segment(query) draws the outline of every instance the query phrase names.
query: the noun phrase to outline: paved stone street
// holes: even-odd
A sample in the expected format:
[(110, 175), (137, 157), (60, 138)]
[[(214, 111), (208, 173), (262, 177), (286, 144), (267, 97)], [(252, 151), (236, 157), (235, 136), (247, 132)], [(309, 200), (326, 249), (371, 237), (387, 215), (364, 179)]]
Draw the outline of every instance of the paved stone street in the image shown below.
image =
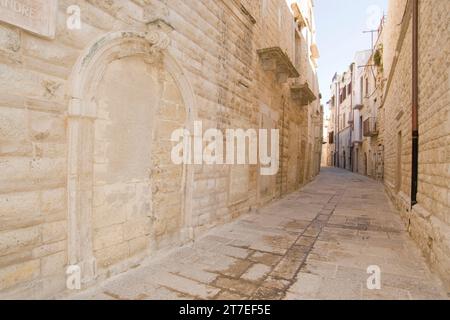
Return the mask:
[[(316, 180), (298, 192), (294, 193), (254, 214), (247, 215), (232, 223), (215, 229), (191, 246), (182, 248), (163, 258), (111, 279), (100, 286), (70, 297), (78, 299), (444, 299), (448, 298), (439, 280), (430, 271), (415, 244), (409, 237), (397, 214), (391, 206), (381, 185), (365, 177), (353, 174), (343, 170), (326, 168)], [(381, 268), (381, 290), (368, 290), (366, 285), (368, 276), (366, 268), (374, 264)]]

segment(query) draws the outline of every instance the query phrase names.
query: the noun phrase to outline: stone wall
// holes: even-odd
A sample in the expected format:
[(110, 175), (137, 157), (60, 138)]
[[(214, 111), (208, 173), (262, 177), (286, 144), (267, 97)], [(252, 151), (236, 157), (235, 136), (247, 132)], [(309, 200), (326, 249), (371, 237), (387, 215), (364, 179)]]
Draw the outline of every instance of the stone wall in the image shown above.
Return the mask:
[[(238, 217), (306, 184), (319, 172), (317, 152), (321, 148), (319, 100), (301, 108), (290, 96), (289, 82), (280, 84), (275, 73), (263, 69), (256, 50), (279, 46), (293, 62), (298, 52), (294, 43), (294, 22), (285, 1), (243, 1), (117, 0), (113, 1), (59, 0), (55, 39), (45, 39), (0, 21), (0, 297), (46, 298), (65, 289), (66, 267), (72, 264), (80, 265), (85, 286), (133, 267), (144, 259), (166, 253), (172, 247), (190, 242), (212, 227)], [(194, 120), (202, 120), (204, 130), (211, 128), (277, 128), (281, 130), (280, 167), (277, 176), (260, 176), (259, 165), (174, 165), (170, 160), (172, 131), (183, 126), (192, 132)], [(82, 28), (74, 31), (67, 28), (67, 7), (75, 4), (81, 8)], [(316, 75), (307, 70), (314, 92), (318, 96)], [(164, 44), (165, 35), (171, 40)]]
[(385, 34), (385, 49), (384, 62), (386, 74), (389, 75), (384, 105), (385, 113), (385, 182), (388, 192), (398, 206), (411, 234), (433, 266), (450, 285), (450, 226), (449, 167), (450, 125), (449, 66), (448, 53), (450, 46), (448, 25), (450, 8), (450, 2), (443, 0), (434, 1), (422, 0), (419, 4), (419, 133), (419, 164), (418, 203), (410, 211), (411, 169), (411, 112), (412, 36), (411, 1), (391, 1)]
[[(376, 180), (383, 181), (384, 161), (384, 149), (383, 145), (384, 129), (384, 119), (383, 96), (385, 83), (383, 69), (382, 65), (375, 66), (374, 55), (370, 54), (367, 64), (370, 65), (363, 69), (362, 80), (362, 89), (363, 96), (362, 107), (358, 115), (361, 119), (355, 119), (355, 123), (358, 122), (362, 131), (364, 131), (363, 126), (365, 121), (372, 121), (370, 131), (369, 136), (364, 136), (364, 132), (360, 132), (362, 136), (362, 144), (358, 151), (357, 167), (357, 172), (361, 174), (366, 175)], [(381, 33), (375, 45), (374, 51), (382, 53), (382, 41), (384, 33), (382, 31), (382, 24), (380, 28)], [(356, 85), (361, 86), (359, 76), (356, 81)]]

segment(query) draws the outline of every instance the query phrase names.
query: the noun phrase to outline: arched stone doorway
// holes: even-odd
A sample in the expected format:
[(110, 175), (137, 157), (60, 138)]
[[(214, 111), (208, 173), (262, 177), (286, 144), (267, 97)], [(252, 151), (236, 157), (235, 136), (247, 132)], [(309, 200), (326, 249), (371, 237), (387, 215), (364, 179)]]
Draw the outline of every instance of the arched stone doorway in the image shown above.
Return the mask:
[(182, 70), (169, 53), (168, 46), (170, 42), (168, 36), (160, 32), (134, 32), (122, 31), (109, 33), (99, 39), (82, 54), (75, 67), (71, 79), (68, 125), (68, 180), (69, 264), (81, 266), (83, 283), (87, 283), (97, 278), (126, 270), (137, 262), (157, 250), (161, 242), (187, 241), (191, 236), (191, 200), (193, 172), (189, 167), (172, 163), (170, 157), (172, 144), (170, 140), (172, 131), (181, 127), (191, 128), (194, 118), (194, 96)]
[(346, 157), (346, 153), (344, 149), (343, 154), (343, 169), (347, 169)]

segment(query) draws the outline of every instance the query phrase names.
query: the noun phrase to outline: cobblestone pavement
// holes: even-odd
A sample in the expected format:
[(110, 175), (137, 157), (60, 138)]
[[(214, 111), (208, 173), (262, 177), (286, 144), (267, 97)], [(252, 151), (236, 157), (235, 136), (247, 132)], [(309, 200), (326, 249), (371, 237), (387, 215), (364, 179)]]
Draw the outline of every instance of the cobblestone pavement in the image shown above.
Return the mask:
[[(316, 180), (301, 190), (253, 214), (247, 215), (232, 223), (216, 228), (192, 245), (179, 249), (168, 256), (111, 279), (96, 287), (70, 297), (77, 299), (311, 299), (448, 299), (447, 295), (438, 279), (430, 271), (415, 244), (408, 236), (398, 215), (391, 206), (384, 193), (382, 185), (367, 178), (337, 169), (325, 168)], [(381, 290), (367, 290), (367, 267), (377, 265), (381, 270)]]

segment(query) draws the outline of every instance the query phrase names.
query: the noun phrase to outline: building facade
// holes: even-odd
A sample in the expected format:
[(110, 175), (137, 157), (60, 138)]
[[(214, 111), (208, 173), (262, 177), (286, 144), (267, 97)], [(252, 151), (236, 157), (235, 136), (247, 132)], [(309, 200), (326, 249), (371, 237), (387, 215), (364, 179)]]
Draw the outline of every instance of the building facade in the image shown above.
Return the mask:
[(385, 150), (384, 155), (385, 167), (384, 180), (387, 192), (398, 207), (412, 237), (418, 244), (434, 268), (450, 287), (450, 157), (450, 107), (449, 56), (450, 42), (449, 21), (450, 1), (413, 0), (389, 1), (389, 9), (384, 34), (383, 68), (387, 79), (383, 102), (385, 113), (383, 128)]
[[(0, 17), (0, 298), (22, 297), (31, 298), (47, 297), (66, 290), (67, 266), (81, 267), (82, 285), (87, 286), (129, 269), (147, 259), (163, 254), (171, 248), (194, 241), (200, 235), (211, 228), (262, 206), (295, 190), (312, 180), (319, 172), (322, 143), (322, 120), (316, 71), (317, 51), (312, 1), (293, 1), (290, 8), (284, 0), (202, 1), (155, 0), (143, 1), (119, 0), (112, 1), (58, 0), (53, 9), (36, 0), (36, 10), (48, 9), (48, 24), (42, 30), (23, 17), (11, 20)], [(278, 129), (280, 133), (279, 168), (274, 176), (260, 175), (262, 165), (176, 164), (171, 160), (172, 133), (181, 127), (192, 140), (202, 135), (194, 126), (201, 120), (203, 132), (211, 128)]]
[(355, 60), (358, 65), (359, 62), (359, 69), (354, 80), (356, 88), (354, 92), (356, 103), (353, 108), (354, 112), (354, 131), (353, 138), (355, 162), (353, 168), (354, 172), (365, 175), (379, 181), (383, 181), (384, 165), (383, 154), (384, 150), (382, 125), (384, 117), (384, 111), (382, 104), (385, 81), (383, 75), (382, 65), (374, 61), (376, 57), (382, 54), (382, 22), (378, 34), (378, 39), (373, 50), (363, 51), (356, 54)]
[(333, 131), (334, 135), (334, 152), (333, 156), (334, 166), (345, 169), (351, 170), (352, 166), (352, 151), (353, 117), (352, 119), (353, 99), (352, 89), (353, 81), (353, 70), (354, 66), (352, 63), (348, 70), (341, 75), (339, 74), (335, 74), (331, 86), (332, 97), (329, 105), (333, 113), (334, 129)]
[[(384, 182), (388, 194), (400, 212), (411, 235), (417, 242), (430, 263), (450, 287), (450, 161), (448, 156), (450, 152), (450, 116), (449, 63), (448, 53), (450, 45), (449, 20), (450, 2), (443, 0), (390, 0), (387, 20), (382, 20), (373, 50), (358, 53), (352, 68), (341, 76), (337, 75), (333, 78), (332, 95), (329, 107), (334, 128), (334, 146), (328, 155), (334, 158), (334, 165)], [(349, 103), (342, 96), (351, 90), (353, 94), (351, 125), (347, 125), (344, 118), (349, 111)], [(353, 161), (347, 158), (348, 152), (353, 147)], [(346, 75), (354, 69), (353, 81)], [(347, 89), (352, 81), (352, 90)], [(352, 143), (347, 143), (349, 136)]]
[(379, 114), (378, 110), (382, 100), (382, 79), (381, 72), (374, 66), (372, 57), (377, 51), (367, 50), (356, 53), (353, 61), (347, 70), (342, 75), (336, 74), (333, 79), (331, 87), (332, 95), (328, 105), (332, 125), (329, 125), (332, 137), (328, 133), (328, 157), (334, 160), (330, 161), (334, 166), (382, 180), (383, 167), (382, 156), (379, 152), (382, 148), (381, 134), (377, 128)]

